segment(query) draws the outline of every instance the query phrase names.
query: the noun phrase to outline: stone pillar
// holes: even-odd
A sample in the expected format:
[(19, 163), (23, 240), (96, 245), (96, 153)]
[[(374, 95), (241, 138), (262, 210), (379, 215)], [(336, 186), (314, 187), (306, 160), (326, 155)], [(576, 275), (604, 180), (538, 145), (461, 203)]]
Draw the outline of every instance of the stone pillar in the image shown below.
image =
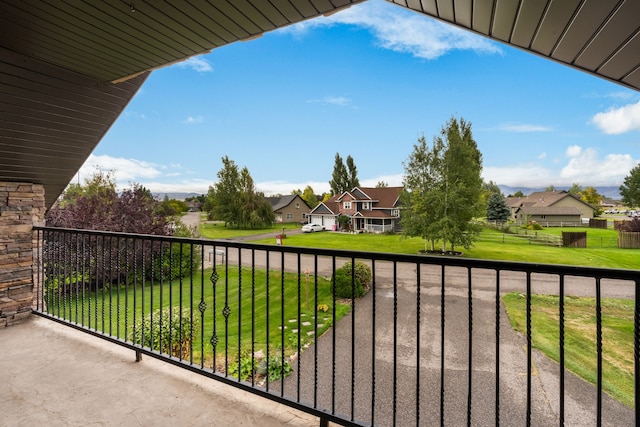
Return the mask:
[(33, 263), (34, 257), (33, 226), (44, 224), (45, 205), (44, 194), (44, 189), (42, 185), (27, 183), (0, 182), (0, 328), (10, 325), (30, 315), (34, 298)]

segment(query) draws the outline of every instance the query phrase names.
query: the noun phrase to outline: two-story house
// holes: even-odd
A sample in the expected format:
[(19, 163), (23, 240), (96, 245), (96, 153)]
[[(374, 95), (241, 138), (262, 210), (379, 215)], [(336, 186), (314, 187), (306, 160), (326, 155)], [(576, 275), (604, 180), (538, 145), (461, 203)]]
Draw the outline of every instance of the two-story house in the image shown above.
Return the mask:
[(356, 187), (354, 189), (332, 197), (326, 201), (321, 203), (310, 212), (310, 222), (323, 225), (328, 230), (339, 230), (337, 217), (341, 215), (349, 218), (348, 231), (362, 231), (378, 233), (396, 230), (399, 228), (400, 209), (399, 204), (399, 198), (403, 187), (386, 187), (382, 188)]

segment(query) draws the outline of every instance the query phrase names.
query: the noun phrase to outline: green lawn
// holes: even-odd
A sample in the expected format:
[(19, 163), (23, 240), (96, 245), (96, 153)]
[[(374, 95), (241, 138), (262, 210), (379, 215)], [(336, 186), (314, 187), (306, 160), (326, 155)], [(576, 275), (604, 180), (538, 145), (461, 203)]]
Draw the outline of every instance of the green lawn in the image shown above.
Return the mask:
[[(527, 239), (506, 235), (505, 243), (502, 242), (503, 233), (490, 229), (484, 229), (478, 242), (469, 250), (461, 249), (464, 257), (472, 258), (540, 263), (586, 266), (629, 269), (640, 269), (640, 250), (595, 247), (579, 248), (565, 248), (533, 244)], [(292, 246), (326, 248), (378, 252), (388, 252), (406, 254), (416, 254), (424, 248), (424, 241), (419, 238), (405, 238), (400, 235), (378, 234), (356, 234), (324, 232), (306, 234), (288, 235), (282, 244)], [(608, 238), (613, 230), (587, 229), (588, 236), (592, 233), (597, 236)], [(558, 228), (547, 228), (543, 232), (560, 234), (562, 230)], [(275, 244), (274, 239), (269, 238), (255, 241), (260, 243)], [(580, 229), (571, 228), (564, 231), (575, 231)]]
[[(284, 345), (286, 356), (296, 352), (299, 338), (302, 346), (313, 341), (314, 337), (306, 333), (314, 330), (314, 319), (316, 307), (326, 305), (326, 312), (318, 311), (318, 337), (332, 326), (334, 307), (330, 283), (326, 278), (318, 277), (318, 297), (316, 301), (314, 276), (310, 276), (307, 282), (295, 274), (285, 273), (283, 285), (281, 273), (276, 271), (270, 272), (268, 284), (266, 270), (256, 270), (254, 278), (250, 269), (242, 269), (241, 274), (237, 268), (229, 267), (228, 277), (222, 267), (217, 270), (218, 278), (215, 294), (210, 279), (211, 269), (205, 270), (205, 278), (199, 273), (193, 276), (193, 282), (188, 278), (171, 282), (137, 284), (135, 288), (131, 285), (127, 287), (106, 289), (85, 296), (84, 304), (71, 298), (56, 297), (48, 302), (49, 312), (120, 338), (130, 338), (135, 318), (139, 321), (142, 317), (161, 307), (182, 306), (187, 317), (192, 316), (198, 323), (194, 335), (192, 354), (195, 362), (211, 368), (214, 359), (220, 361), (228, 350), (230, 363), (237, 360), (238, 347), (244, 352), (250, 348), (253, 340), (256, 351), (260, 349), (273, 353)], [(335, 303), (336, 319), (341, 319), (350, 309), (349, 305)], [(211, 340), (215, 331), (217, 342), (215, 356)], [(206, 305), (203, 318), (198, 306), (202, 300)], [(229, 315), (226, 320), (222, 312), (226, 304), (229, 308)], [(300, 305), (300, 324), (298, 324), (298, 305)], [(285, 329), (281, 329), (283, 317)], [(162, 319), (168, 325), (169, 319)]]
[[(602, 307), (602, 331), (603, 389), (609, 394), (629, 407), (634, 407), (634, 352), (633, 343), (634, 301), (615, 299), (603, 299), (601, 303)], [(595, 299), (565, 297), (565, 366), (570, 370), (593, 384), (597, 382)], [(532, 295), (532, 326), (532, 345), (543, 352), (552, 359), (559, 362), (559, 296)], [(526, 335), (526, 300), (521, 294), (512, 293), (504, 296), (503, 300), (511, 323), (515, 330)]]
[(200, 235), (205, 238), (212, 239), (223, 239), (264, 234), (273, 233), (273, 239), (275, 242), (275, 235), (283, 233), (282, 232), (284, 226), (285, 230), (293, 230), (300, 229), (301, 225), (293, 223), (287, 224), (279, 224), (271, 227), (260, 229), (240, 229), (228, 227), (221, 221), (204, 221), (204, 219), (199, 228)]

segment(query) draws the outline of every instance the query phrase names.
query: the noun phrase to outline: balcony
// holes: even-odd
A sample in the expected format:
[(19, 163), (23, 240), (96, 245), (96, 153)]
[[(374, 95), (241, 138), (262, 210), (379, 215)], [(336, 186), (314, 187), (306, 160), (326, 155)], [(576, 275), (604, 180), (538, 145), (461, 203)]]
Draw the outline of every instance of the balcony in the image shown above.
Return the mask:
[[(147, 359), (152, 358), (251, 394), (303, 412), (322, 425), (332, 422), (343, 425), (583, 425), (632, 425), (637, 412), (607, 395), (608, 373), (603, 367), (607, 336), (603, 336), (603, 300), (617, 298), (635, 301), (633, 402), (637, 402), (638, 354), (638, 271), (485, 261), (469, 259), (339, 251), (227, 242), (36, 227), (39, 257), (34, 274), (38, 287), (37, 314), (103, 339)], [(574, 296), (592, 297), (597, 367), (593, 386), (566, 370), (564, 351), (577, 344), (565, 342), (566, 310)], [(534, 314), (537, 294), (558, 296), (559, 362), (552, 361), (534, 348)], [(372, 288), (361, 298), (355, 298), (357, 280), (352, 272), (350, 298), (338, 298), (333, 290), (335, 273), (344, 263), (358, 261), (371, 266)], [(521, 296), (526, 317), (525, 334), (513, 331), (501, 299), (507, 292)], [(154, 325), (157, 330), (178, 330), (177, 334), (153, 335)]]

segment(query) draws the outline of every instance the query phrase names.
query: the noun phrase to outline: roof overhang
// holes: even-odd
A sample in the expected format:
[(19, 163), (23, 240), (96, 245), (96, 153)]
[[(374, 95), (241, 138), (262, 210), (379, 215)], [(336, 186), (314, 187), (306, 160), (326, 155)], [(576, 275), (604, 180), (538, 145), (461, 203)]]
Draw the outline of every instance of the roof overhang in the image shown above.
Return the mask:
[[(321, 15), (329, 15), (362, 0), (301, 0), (241, 1), (221, 0), (176, 2), (132, 0), (61, 2), (57, 0), (2, 0), (0, 7), (0, 181), (22, 181), (44, 184), (47, 207), (57, 198), (141, 86), (150, 71), (234, 42), (254, 39), (266, 32)], [(640, 2), (636, 0), (607, 1), (599, 0), (522, 0), (513, 2), (492, 0), (388, 0), (399, 5), (598, 76), (636, 90), (640, 88)]]

